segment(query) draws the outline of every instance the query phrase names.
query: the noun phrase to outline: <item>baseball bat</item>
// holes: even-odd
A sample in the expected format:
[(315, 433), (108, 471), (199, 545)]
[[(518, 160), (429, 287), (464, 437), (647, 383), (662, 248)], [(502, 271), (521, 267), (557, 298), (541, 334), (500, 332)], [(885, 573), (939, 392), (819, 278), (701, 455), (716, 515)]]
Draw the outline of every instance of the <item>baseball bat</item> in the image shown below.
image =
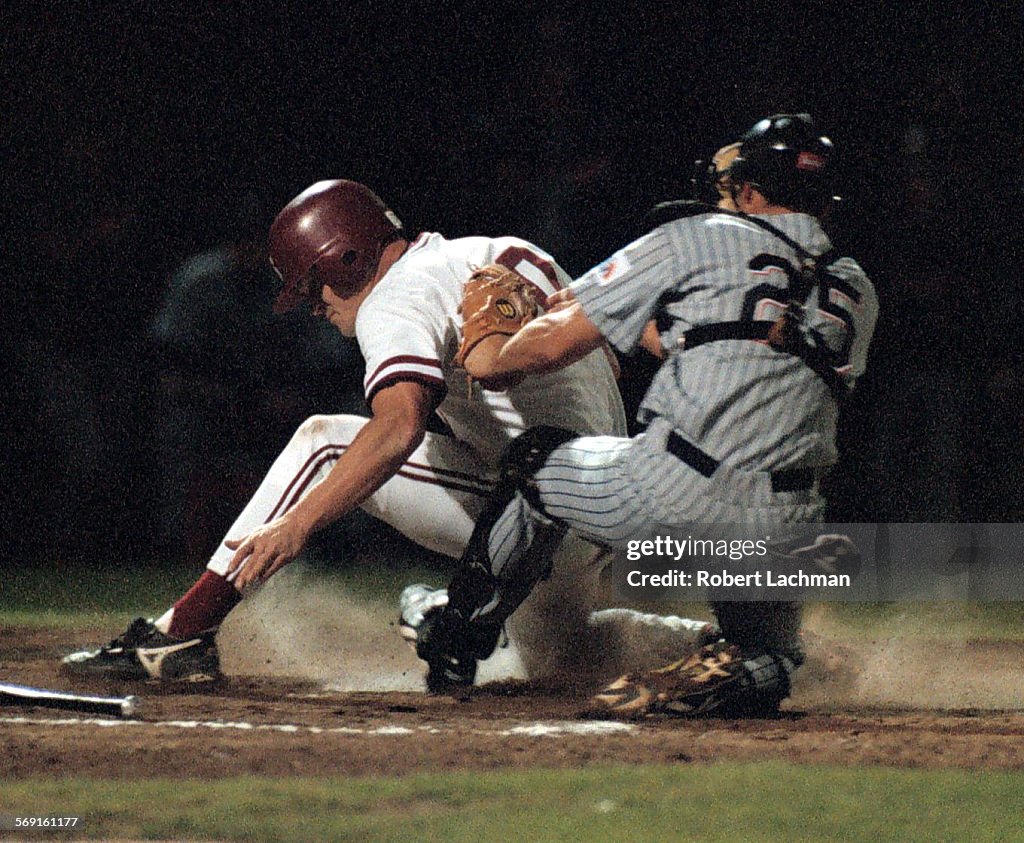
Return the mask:
[(131, 717), (138, 711), (139, 699), (132, 695), (124, 697), (107, 697), (86, 695), (0, 682), (0, 705), (34, 706), (120, 717)]

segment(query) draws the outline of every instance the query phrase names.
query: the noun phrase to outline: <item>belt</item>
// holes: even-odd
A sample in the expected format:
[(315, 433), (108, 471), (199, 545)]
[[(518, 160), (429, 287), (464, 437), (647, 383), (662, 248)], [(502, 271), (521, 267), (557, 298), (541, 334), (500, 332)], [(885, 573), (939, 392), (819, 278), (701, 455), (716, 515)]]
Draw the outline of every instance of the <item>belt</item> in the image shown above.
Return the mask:
[[(720, 465), (720, 461), (709, 455), (673, 431), (669, 434), (666, 445), (666, 450), (705, 477), (711, 477)], [(770, 472), (772, 492), (810, 491), (817, 481), (817, 471), (811, 467)]]

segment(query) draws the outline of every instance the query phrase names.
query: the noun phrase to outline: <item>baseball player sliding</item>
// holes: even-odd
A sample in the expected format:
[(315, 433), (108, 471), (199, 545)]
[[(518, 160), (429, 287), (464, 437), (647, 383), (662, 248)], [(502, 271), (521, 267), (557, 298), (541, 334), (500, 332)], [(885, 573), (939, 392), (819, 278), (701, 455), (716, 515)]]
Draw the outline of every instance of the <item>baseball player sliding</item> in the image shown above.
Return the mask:
[[(408, 237), (395, 214), (369, 188), (348, 180), (317, 182), (294, 199), (277, 215), (270, 232), (270, 260), (285, 284), (274, 309), (283, 313), (304, 302), (346, 336), (356, 336), (365, 360), (365, 398), (373, 414), (368, 418), (345, 415), (311, 417), (298, 429), (210, 559), (206, 571), (185, 595), (154, 622), (139, 618), (107, 646), (71, 654), (62, 661), (66, 672), (134, 679), (200, 679), (219, 675), (216, 630), (248, 588), (264, 581), (297, 557), (313, 533), (360, 506), (426, 548), (456, 557), (462, 554), (493, 483), (502, 450), (524, 431), (544, 423), (586, 434), (624, 434), (624, 414), (609, 357), (598, 348), (568, 367), (498, 392), (469, 381), (454, 359), (462, 341), (462, 287), (475, 270), (489, 265), (513, 274), (524, 291), (516, 301), (532, 313), (570, 280), (549, 254), (517, 237), (447, 239), (434, 232)], [(666, 629), (682, 640), (699, 641), (709, 625), (669, 618)], [(612, 623), (651, 623), (651, 617), (619, 612), (604, 617)], [(434, 410), (449, 427), (450, 436), (427, 432), (428, 418)], [(585, 634), (567, 624), (560, 635)], [(588, 613), (568, 613), (586, 623)]]
[[(493, 649), (501, 626), (543, 571), (543, 545), (567, 527), (598, 543), (618, 547), (668, 531), (685, 538), (689, 525), (730, 525), (746, 538), (791, 532), (790, 526), (822, 521), (825, 503), (818, 488), (823, 473), (837, 461), (836, 428), (840, 401), (863, 370), (877, 315), (876, 291), (857, 263), (835, 253), (819, 222), (831, 199), (830, 142), (817, 134), (809, 115), (779, 114), (758, 122), (738, 143), (721, 150), (709, 172), (720, 203), (677, 203), (660, 209), (660, 225), (575, 281), (549, 312), (529, 321), (513, 336), (477, 337), (465, 357), (466, 371), (493, 388), (548, 376), (585, 358), (605, 341), (626, 354), (643, 342), (664, 357), (639, 409), (647, 431), (638, 437), (579, 436), (553, 425), (530, 429), (507, 447), (495, 496), (482, 515), (442, 607), (428, 605), (435, 592), (420, 584), (403, 593), (403, 620), (428, 666), (428, 684), (437, 688), (471, 683), (474, 663)], [(628, 716), (647, 713), (772, 712), (789, 693), (791, 675), (803, 659), (798, 640), (800, 613), (797, 602), (712, 602), (723, 638), (663, 668), (619, 677), (592, 700), (597, 711)]]

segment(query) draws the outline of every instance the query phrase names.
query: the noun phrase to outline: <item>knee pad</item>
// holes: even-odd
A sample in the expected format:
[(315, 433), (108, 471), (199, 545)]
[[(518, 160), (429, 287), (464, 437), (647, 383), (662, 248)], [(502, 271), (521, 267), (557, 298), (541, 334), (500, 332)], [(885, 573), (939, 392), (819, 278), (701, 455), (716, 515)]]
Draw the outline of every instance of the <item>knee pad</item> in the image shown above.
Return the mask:
[(577, 436), (573, 432), (560, 428), (541, 426), (528, 429), (507, 446), (502, 456), (498, 482), (476, 524), (460, 563), (459, 569), (449, 585), (449, 608), (468, 621), (497, 596), (500, 588), (504, 597), (502, 610), (492, 623), (499, 625), (526, 597), (538, 580), (533, 571), (527, 572), (522, 578), (498, 580), (493, 571), (488, 546), (491, 531), (506, 508), (519, 491), (533, 508), (546, 517), (537, 491), (532, 482), (534, 474), (540, 469), (555, 448)]
[(506, 446), (500, 462), (500, 483), (520, 492), (533, 508), (546, 516), (534, 478), (538, 470), (542, 468), (554, 450), (569, 441), (578, 437), (576, 433), (567, 429), (552, 426), (536, 426), (528, 429)]

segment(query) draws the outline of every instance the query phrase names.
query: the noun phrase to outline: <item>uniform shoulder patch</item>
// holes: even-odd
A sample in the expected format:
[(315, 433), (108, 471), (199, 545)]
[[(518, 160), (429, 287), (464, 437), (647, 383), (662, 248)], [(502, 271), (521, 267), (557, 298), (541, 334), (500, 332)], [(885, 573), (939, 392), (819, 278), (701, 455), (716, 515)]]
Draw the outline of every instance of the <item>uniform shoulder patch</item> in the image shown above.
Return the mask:
[(631, 268), (631, 264), (624, 252), (620, 251), (610, 257), (597, 266), (594, 270), (598, 278), (598, 283), (603, 285), (611, 282), (624, 274)]

